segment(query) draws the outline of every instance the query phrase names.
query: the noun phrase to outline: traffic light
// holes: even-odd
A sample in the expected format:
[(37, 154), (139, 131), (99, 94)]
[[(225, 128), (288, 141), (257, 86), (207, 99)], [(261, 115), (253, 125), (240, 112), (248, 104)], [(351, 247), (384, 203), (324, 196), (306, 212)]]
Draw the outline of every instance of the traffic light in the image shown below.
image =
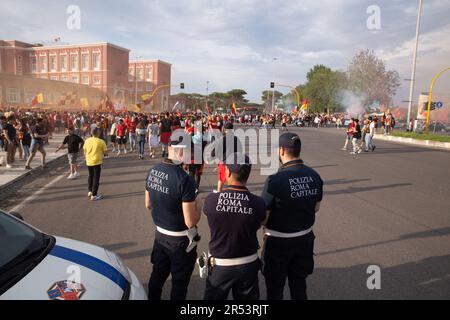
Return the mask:
[(180, 83), (180, 89), (184, 89), (185, 88), (185, 84), (184, 83)]
[(273, 82), (270, 83), (270, 88), (273, 88), (271, 89), (275, 88), (275, 83)]

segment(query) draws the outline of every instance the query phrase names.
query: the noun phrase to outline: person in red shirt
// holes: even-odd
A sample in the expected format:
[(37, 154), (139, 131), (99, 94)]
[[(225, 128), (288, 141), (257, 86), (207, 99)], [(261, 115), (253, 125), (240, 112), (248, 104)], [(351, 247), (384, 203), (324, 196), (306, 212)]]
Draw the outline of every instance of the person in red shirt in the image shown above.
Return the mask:
[(124, 154), (127, 154), (126, 145), (127, 140), (127, 136), (128, 128), (123, 119), (121, 119), (120, 118), (119, 123), (116, 128), (117, 130), (118, 154), (117, 152), (117, 156), (121, 154), (121, 146), (123, 146)]
[(346, 134), (346, 139), (344, 147), (340, 150), (346, 151), (349, 142), (352, 142), (353, 138), (354, 128), (355, 130), (355, 125), (354, 118), (351, 118)]
[(126, 124), (128, 128), (129, 133), (130, 147), (130, 152), (133, 152), (135, 148), (136, 146), (137, 148), (137, 138), (136, 129), (138, 124), (138, 120), (137, 117), (132, 117), (134, 118), (127, 118), (127, 120)]

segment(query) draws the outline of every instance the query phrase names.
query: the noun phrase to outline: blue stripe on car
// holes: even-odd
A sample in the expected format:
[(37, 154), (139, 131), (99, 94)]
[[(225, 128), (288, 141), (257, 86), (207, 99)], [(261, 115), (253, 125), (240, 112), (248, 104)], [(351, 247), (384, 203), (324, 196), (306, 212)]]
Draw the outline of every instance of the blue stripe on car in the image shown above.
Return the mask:
[(49, 254), (49, 255), (63, 259), (77, 264), (83, 266), (96, 272), (100, 274), (109, 279), (115, 283), (125, 291), (127, 283), (126, 278), (118, 271), (113, 267), (107, 263), (99, 259), (84, 253), (74, 250), (56, 245), (53, 249)]

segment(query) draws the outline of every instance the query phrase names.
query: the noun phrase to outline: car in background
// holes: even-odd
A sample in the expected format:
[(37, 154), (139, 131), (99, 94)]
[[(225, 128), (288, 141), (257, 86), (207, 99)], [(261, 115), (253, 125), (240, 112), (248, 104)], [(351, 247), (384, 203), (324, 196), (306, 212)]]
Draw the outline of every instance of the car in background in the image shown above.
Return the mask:
[(142, 300), (146, 300), (147, 296), (143, 287), (133, 272), (125, 266), (121, 259), (115, 254), (103, 248), (89, 244), (46, 234), (24, 222), (20, 214), (10, 214), (0, 210), (0, 300)]

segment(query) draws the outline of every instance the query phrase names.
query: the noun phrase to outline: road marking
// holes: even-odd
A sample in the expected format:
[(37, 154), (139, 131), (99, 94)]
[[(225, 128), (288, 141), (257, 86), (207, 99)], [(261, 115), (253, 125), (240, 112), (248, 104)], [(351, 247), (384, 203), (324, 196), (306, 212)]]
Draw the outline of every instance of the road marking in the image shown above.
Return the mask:
[(43, 187), (31, 195), (29, 196), (23, 201), (10, 210), (10, 212), (17, 212), (22, 209), (25, 205), (35, 199), (50, 187), (55, 184), (63, 178), (66, 175), (62, 174), (58, 176), (57, 176)]

